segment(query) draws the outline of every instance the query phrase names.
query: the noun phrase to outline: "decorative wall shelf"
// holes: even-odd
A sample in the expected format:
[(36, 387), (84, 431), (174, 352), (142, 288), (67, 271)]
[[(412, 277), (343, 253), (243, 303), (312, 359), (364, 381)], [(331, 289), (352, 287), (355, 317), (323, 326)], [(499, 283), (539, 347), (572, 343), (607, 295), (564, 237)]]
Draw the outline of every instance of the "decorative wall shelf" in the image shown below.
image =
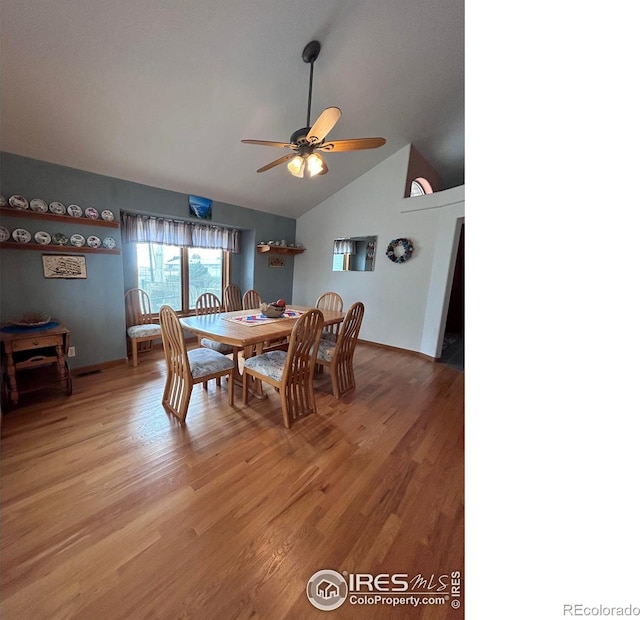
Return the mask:
[(296, 247), (286, 246), (280, 246), (264, 244), (265, 245), (258, 245), (257, 248), (258, 253), (265, 253), (287, 255), (292, 255), (299, 254), (305, 251), (305, 249)]
[(120, 254), (120, 249), (116, 248), (112, 249), (104, 248), (93, 248), (86, 246), (80, 246), (45, 244), (10, 242), (0, 242), (0, 249), (33, 250), (45, 253), (59, 252), (63, 254), (70, 253), (91, 253), (114, 254)]
[(85, 217), (73, 217), (69, 215), (61, 215), (50, 213), (42, 213), (29, 210), (17, 209), (9, 207), (0, 207), (0, 216), (4, 218), (5, 216), (27, 218), (54, 221), (93, 226), (97, 226), (115, 228), (119, 228), (119, 222), (115, 221), (109, 221), (98, 219), (92, 219)]
[[(119, 228), (119, 222), (94, 219), (83, 217), (75, 217), (68, 215), (38, 212), (8, 207), (0, 207), (0, 216), (2, 219), (6, 216), (68, 223), (89, 226), (94, 226), (112, 228)], [(52, 252), (69, 253), (90, 253), (113, 254), (120, 254), (120, 249), (117, 248), (111, 249), (103, 247), (95, 248), (84, 246), (28, 243), (22, 243), (10, 241), (0, 242), (0, 249), (30, 250), (48, 253)]]

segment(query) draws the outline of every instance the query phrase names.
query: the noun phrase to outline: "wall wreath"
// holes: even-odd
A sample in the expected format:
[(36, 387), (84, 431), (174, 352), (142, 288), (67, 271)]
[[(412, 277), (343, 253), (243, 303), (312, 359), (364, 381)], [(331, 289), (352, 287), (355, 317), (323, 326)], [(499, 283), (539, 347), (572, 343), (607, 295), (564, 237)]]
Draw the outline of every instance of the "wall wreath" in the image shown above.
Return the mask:
[(388, 246), (386, 251), (386, 255), (392, 262), (399, 263), (403, 263), (411, 258), (414, 248), (410, 240), (406, 238), (399, 238), (391, 241)]

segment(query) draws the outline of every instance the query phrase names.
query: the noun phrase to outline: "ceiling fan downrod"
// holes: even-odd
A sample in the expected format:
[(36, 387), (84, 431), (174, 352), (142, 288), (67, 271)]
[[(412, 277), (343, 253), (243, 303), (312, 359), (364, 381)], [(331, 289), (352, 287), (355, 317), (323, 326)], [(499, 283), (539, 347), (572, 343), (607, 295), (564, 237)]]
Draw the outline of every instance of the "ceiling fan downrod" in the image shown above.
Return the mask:
[(310, 64), (310, 73), (308, 97), (308, 102), (306, 122), (307, 129), (311, 127), (311, 102), (312, 98), (313, 76), (314, 63), (320, 52), (321, 46), (318, 41), (312, 41), (306, 45), (303, 51), (302, 56), (304, 62)]

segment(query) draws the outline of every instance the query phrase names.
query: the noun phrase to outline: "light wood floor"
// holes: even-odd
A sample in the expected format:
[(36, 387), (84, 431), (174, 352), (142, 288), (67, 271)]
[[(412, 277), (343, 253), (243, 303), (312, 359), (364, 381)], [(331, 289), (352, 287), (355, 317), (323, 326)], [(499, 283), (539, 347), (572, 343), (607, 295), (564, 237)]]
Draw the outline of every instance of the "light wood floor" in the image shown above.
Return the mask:
[[(122, 366), (75, 379), (73, 396), (44, 393), (4, 415), (2, 426), (2, 488), (1, 617), (6, 619), (103, 618), (241, 618), (292, 619), (329, 617), (309, 604), (304, 589), (313, 572), (326, 568), (353, 573), (401, 573), (428, 578), (462, 571), (464, 596), (464, 451), (464, 373), (408, 354), (360, 343), (356, 351), (357, 391), (339, 401), (332, 397), (327, 372), (316, 381), (319, 414), (298, 420), (289, 431), (283, 427), (277, 395), (268, 388), (269, 400), (242, 405), (240, 388), (236, 388), (236, 407), (229, 408), (225, 388), (195, 386), (186, 425), (181, 427), (160, 405), (165, 370), (160, 351), (141, 355), (139, 367)], [(463, 618), (463, 608), (359, 606), (346, 602), (332, 614), (336, 618)]]

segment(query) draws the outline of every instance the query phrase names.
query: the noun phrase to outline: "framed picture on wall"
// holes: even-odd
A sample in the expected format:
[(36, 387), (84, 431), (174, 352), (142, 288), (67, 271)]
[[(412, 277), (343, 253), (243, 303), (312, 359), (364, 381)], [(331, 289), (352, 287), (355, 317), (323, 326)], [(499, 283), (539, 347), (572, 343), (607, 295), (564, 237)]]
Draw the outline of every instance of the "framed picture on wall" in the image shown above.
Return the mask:
[(190, 214), (200, 219), (211, 219), (212, 215), (212, 201), (213, 200), (193, 195), (189, 195), (189, 210)]
[(276, 256), (270, 256), (269, 259), (269, 267), (272, 268), (280, 268), (284, 267), (285, 261), (286, 260), (282, 257)]
[(49, 278), (78, 279), (87, 279), (86, 264), (86, 260), (84, 256), (67, 255), (60, 255), (58, 254), (52, 255), (42, 254), (43, 261), (44, 277)]

